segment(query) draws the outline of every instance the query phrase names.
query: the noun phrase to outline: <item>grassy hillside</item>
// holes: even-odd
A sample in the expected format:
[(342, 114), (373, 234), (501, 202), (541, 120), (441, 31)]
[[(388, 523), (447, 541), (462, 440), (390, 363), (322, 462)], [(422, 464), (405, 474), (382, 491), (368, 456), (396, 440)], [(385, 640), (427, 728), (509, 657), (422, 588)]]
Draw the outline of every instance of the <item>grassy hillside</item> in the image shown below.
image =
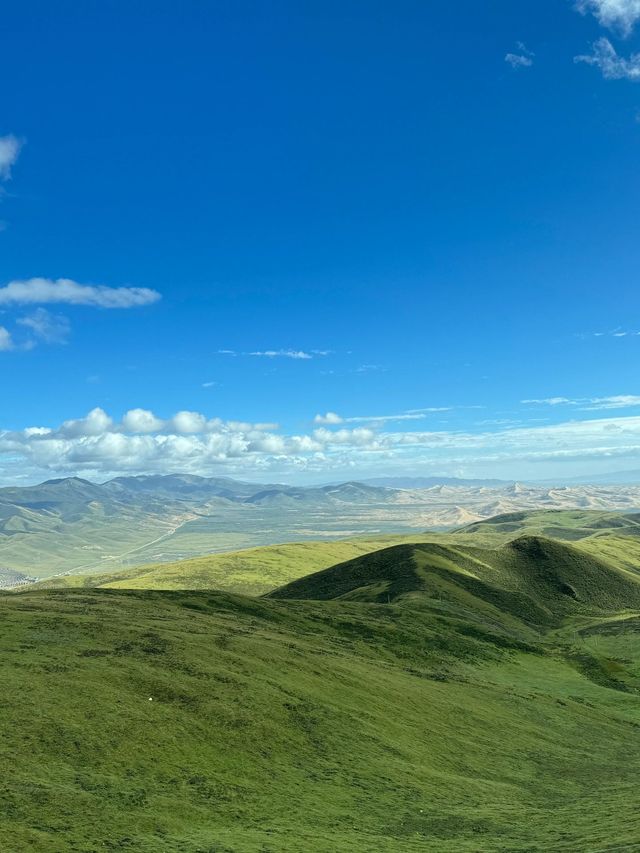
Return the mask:
[(526, 534), (547, 536), (565, 540), (576, 540), (595, 535), (603, 531), (615, 532), (622, 535), (640, 536), (640, 513), (625, 514), (608, 511), (582, 510), (563, 510), (539, 509), (530, 511), (516, 512), (500, 515), (465, 526), (460, 530), (469, 534), (510, 536)]
[[(451, 534), (424, 534), (420, 543), (401, 537), (281, 545), (130, 569), (118, 574), (55, 579), (61, 590), (32, 589), (0, 599), (1, 757), (12, 769), (0, 789), (0, 847), (16, 853), (121, 850), (187, 853), (292, 853), (348, 851), (615, 851), (640, 839), (634, 787), (640, 767), (640, 530), (637, 516), (585, 511), (535, 512), (498, 517)], [(210, 591), (214, 587), (269, 596), (259, 599)]]
[(101, 574), (73, 574), (47, 579), (40, 586), (56, 589), (63, 588), (96, 587), (136, 589), (216, 589), (241, 594), (260, 595), (309, 574), (395, 544), (438, 543), (444, 545), (495, 548), (524, 534), (569, 541), (606, 561), (632, 569), (634, 565), (640, 566), (640, 521), (638, 516), (596, 511), (552, 511), (547, 510), (512, 514), (473, 524), (449, 533), (427, 532), (348, 539), (333, 542), (311, 541), (258, 547), (182, 560), (127, 567)]
[(313, 575), (261, 599), (211, 592), (93, 590), (29, 591), (0, 598), (1, 758), (11, 769), (0, 787), (0, 847), (13, 853), (126, 850), (142, 853), (303, 853), (429, 851), (445, 853), (488, 851), (612, 851), (636, 845), (640, 836), (636, 791), (640, 760), (640, 582), (634, 573), (619, 570), (571, 545), (526, 535), (496, 550), (437, 544), (397, 545)]
[(213, 589), (251, 595), (260, 595), (287, 583), (291, 580), (364, 554), (370, 553), (393, 543), (407, 541), (414, 541), (415, 537), (390, 536), (337, 542), (306, 542), (267, 546), (179, 561), (131, 567), (122, 571), (96, 575), (68, 575), (43, 581), (40, 586), (51, 589), (99, 587), (121, 589), (191, 590)]
[(270, 594), (271, 598), (361, 601), (374, 603), (409, 602), (415, 606), (433, 598), (457, 606), (472, 609), (498, 621), (513, 616), (527, 625), (546, 627), (558, 625), (569, 616), (613, 613), (640, 608), (640, 574), (631, 574), (567, 544), (538, 537), (522, 536), (495, 550), (436, 544), (394, 546), (294, 581)]

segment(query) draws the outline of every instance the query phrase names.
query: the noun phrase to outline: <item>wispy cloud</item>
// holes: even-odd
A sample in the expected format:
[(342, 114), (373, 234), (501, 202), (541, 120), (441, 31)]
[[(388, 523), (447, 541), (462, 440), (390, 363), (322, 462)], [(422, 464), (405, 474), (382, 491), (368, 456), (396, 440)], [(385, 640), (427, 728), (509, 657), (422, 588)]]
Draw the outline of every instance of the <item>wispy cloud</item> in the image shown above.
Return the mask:
[(13, 350), (15, 347), (13, 339), (11, 333), (4, 327), (0, 325), (0, 352), (7, 352)]
[(630, 408), (640, 406), (640, 396), (636, 395), (612, 395), (614, 396), (583, 398), (554, 397), (538, 399), (526, 399), (520, 402), (524, 404), (554, 406), (572, 406), (577, 407), (584, 411), (591, 411)]
[(640, 336), (640, 331), (626, 330), (619, 328), (611, 331), (603, 332), (602, 331), (593, 333), (592, 336), (595, 337), (612, 337), (616, 338), (633, 337)]
[(288, 349), (283, 348), (270, 350), (241, 352), (230, 349), (220, 349), (216, 352), (221, 355), (226, 355), (235, 357), (240, 356), (263, 358), (272, 359), (283, 358), (297, 360), (311, 360), (316, 357), (324, 357), (332, 354), (332, 350), (321, 350), (317, 349), (305, 350)]
[(584, 408), (588, 410), (619, 409), (635, 407), (640, 406), (640, 396), (632, 395), (619, 395), (610, 397), (596, 398), (588, 401), (584, 404)]
[(32, 278), (27, 280), (15, 280), (0, 289), (0, 305), (57, 304), (77, 305), (97, 307), (109, 309), (123, 309), (153, 304), (162, 298), (157, 291), (147, 288), (133, 287), (122, 287), (114, 288), (101, 285), (83, 285), (69, 279)]
[(610, 80), (626, 79), (635, 82), (640, 81), (640, 53), (633, 54), (628, 58), (619, 55), (607, 37), (603, 37), (594, 42), (592, 54), (575, 56), (574, 62), (587, 64), (598, 68), (605, 79)]
[(354, 372), (359, 373), (368, 373), (382, 371), (387, 370), (383, 366), (376, 364), (370, 363), (366, 363), (360, 365), (356, 367)]
[(533, 65), (532, 59), (524, 55), (519, 55), (511, 53), (506, 53), (504, 60), (514, 69), (529, 67)]
[(300, 350), (282, 349), (278, 350), (255, 351), (247, 353), (249, 356), (256, 357), (262, 357), (271, 359), (276, 358), (285, 358), (297, 360), (310, 360), (314, 357), (312, 353)]
[(70, 332), (70, 323), (66, 317), (59, 315), (54, 315), (43, 308), (39, 308), (32, 314), (17, 320), (18, 325), (23, 327), (29, 329), (35, 338), (47, 343), (58, 344), (66, 343)]
[(152, 304), (161, 298), (160, 293), (147, 288), (125, 287), (115, 288), (99, 285), (83, 285), (69, 279), (32, 278), (27, 280), (15, 280), (0, 288), (0, 306), (10, 309), (28, 306), (39, 306), (29, 313), (14, 320), (15, 326), (11, 331), (3, 326), (0, 335), (0, 351), (17, 350), (27, 351), (33, 349), (38, 343), (57, 344), (66, 343), (70, 332), (70, 323), (66, 317), (51, 313), (42, 306), (46, 304), (56, 304), (114, 309), (125, 309)]
[(521, 403), (526, 405), (530, 404), (535, 405), (547, 405), (554, 406), (558, 405), (571, 404), (573, 401), (568, 398), (559, 396), (555, 397), (532, 399), (525, 399), (521, 400)]
[(640, 0), (577, 0), (576, 5), (577, 10), (583, 14), (593, 14), (601, 25), (619, 32), (624, 36), (630, 35), (636, 23), (640, 18)]
[(0, 136), (0, 180), (7, 181), (11, 176), (11, 171), (18, 159), (23, 144), (22, 141), (13, 135)]
[(387, 422), (415, 421), (425, 419), (429, 414), (439, 412), (450, 411), (451, 407), (432, 407), (423, 409), (406, 411), (398, 414), (382, 415), (375, 416), (371, 415), (343, 417), (336, 413), (331, 411), (324, 414), (317, 414), (314, 419), (314, 423), (326, 425), (335, 425), (349, 423), (362, 423), (383, 424)]
[(528, 50), (523, 42), (518, 42), (517, 45), (518, 52), (509, 52), (504, 56), (504, 61), (516, 70), (532, 66), (535, 55), (532, 51)]
[[(436, 406), (432, 407), (426, 407), (415, 409), (406, 410), (408, 414), (418, 414), (422, 413), (426, 414), (431, 413), (436, 413), (447, 412), (452, 411), (453, 407), (451, 406)], [(480, 408), (484, 408), (484, 406), (465, 406), (461, 408), (470, 408), (475, 409)]]

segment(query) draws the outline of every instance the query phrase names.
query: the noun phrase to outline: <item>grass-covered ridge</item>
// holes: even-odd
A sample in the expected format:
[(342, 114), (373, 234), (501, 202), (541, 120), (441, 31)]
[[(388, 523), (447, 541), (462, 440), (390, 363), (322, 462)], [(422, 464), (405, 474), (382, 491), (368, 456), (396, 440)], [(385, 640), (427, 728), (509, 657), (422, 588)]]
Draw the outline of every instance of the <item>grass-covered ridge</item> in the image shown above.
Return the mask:
[(434, 598), (483, 611), (490, 605), (501, 616), (513, 616), (528, 624), (543, 626), (555, 625), (568, 616), (599, 615), (640, 608), (640, 575), (618, 570), (612, 565), (565, 543), (539, 537), (523, 536), (495, 549), (449, 546), (438, 544), (400, 545), (378, 551), (295, 581), (271, 593), (271, 597), (281, 599), (326, 599), (385, 603), (406, 601), (415, 605)]

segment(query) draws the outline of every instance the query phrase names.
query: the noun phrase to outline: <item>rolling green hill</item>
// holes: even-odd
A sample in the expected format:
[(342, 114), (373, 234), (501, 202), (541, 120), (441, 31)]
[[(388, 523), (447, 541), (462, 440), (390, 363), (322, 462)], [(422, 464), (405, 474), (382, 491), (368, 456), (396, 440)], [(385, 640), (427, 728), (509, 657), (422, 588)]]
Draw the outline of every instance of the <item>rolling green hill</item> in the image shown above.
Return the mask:
[(358, 601), (374, 603), (408, 602), (414, 605), (433, 598), (482, 613), (495, 619), (514, 617), (526, 624), (540, 627), (557, 625), (568, 616), (598, 615), (640, 608), (640, 573), (629, 573), (567, 544), (539, 537), (522, 536), (496, 549), (486, 549), (436, 544), (400, 545), (378, 551), (292, 582), (270, 594), (271, 598)]
[(454, 542), (394, 545), (300, 579), (260, 599), (209, 591), (30, 590), (0, 598), (1, 756), (6, 773), (0, 791), (0, 847), (13, 853), (126, 850), (142, 853), (303, 853), (428, 851), (438, 853), (562, 851), (592, 853), (637, 849), (640, 837), (636, 790), (640, 764), (640, 577), (572, 544), (525, 534), (492, 549)]
[(52, 589), (99, 587), (119, 589), (193, 590), (214, 589), (249, 595), (260, 595), (303, 575), (331, 566), (357, 556), (375, 551), (397, 541), (406, 541), (407, 537), (398, 536), (351, 540), (336, 542), (303, 542), (268, 546), (200, 557), (181, 561), (137, 566), (107, 574), (92, 575), (72, 574), (43, 581), (37, 586)]
[(623, 535), (640, 536), (640, 513), (632, 513), (624, 514), (608, 511), (580, 510), (558, 510), (541, 509), (499, 515), (466, 526), (460, 529), (468, 534), (501, 535), (521, 535), (525, 533), (533, 535), (544, 535), (564, 540), (576, 540), (595, 535), (602, 531), (614, 531)]

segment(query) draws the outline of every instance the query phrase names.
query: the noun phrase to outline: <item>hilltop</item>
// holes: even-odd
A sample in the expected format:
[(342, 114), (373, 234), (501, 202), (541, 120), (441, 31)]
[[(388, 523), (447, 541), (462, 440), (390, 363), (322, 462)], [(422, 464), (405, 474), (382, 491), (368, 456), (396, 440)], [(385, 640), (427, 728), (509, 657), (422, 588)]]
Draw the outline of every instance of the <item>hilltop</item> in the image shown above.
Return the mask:
[(629, 574), (608, 563), (567, 544), (536, 536), (521, 536), (494, 550), (436, 544), (398, 545), (369, 554), (300, 579), (270, 593), (270, 597), (279, 599), (334, 600), (376, 603), (408, 602), (414, 606), (434, 599), (502, 621), (514, 618), (529, 626), (538, 628), (556, 626), (569, 616), (600, 616), (640, 608), (640, 566), (636, 574)]

